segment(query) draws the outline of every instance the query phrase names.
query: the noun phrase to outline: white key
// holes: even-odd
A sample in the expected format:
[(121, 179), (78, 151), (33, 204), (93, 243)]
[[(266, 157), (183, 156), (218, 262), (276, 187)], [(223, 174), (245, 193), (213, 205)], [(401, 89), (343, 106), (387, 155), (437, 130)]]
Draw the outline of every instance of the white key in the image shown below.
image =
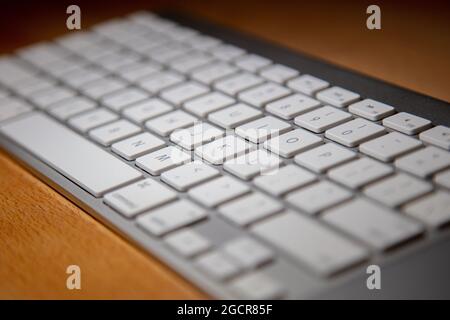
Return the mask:
[(89, 133), (89, 135), (92, 139), (105, 146), (108, 146), (117, 141), (123, 139), (127, 138), (140, 132), (141, 128), (124, 119), (122, 119), (117, 121), (103, 126), (92, 130)]
[(240, 155), (251, 149), (251, 145), (241, 139), (237, 137), (232, 135), (228, 135), (223, 138), (216, 140), (205, 145), (200, 146), (195, 149), (195, 153), (201, 158), (213, 164), (221, 164), (225, 161), (232, 158)]
[(437, 191), (406, 206), (404, 210), (407, 214), (421, 221), (431, 228), (438, 228), (448, 224), (450, 221), (450, 193), (442, 191)]
[(287, 82), (287, 86), (295, 91), (308, 95), (312, 96), (317, 92), (326, 88), (329, 87), (329, 83), (323, 80), (310, 75), (303, 75)]
[(315, 214), (338, 204), (352, 197), (352, 193), (344, 189), (333, 183), (326, 181), (322, 181), (303, 188), (297, 191), (290, 193), (286, 196), (286, 200), (299, 209), (310, 214)]
[(111, 146), (111, 150), (124, 158), (128, 160), (133, 160), (145, 154), (156, 150), (164, 146), (165, 142), (155, 136), (145, 132), (124, 140), (115, 143)]
[(426, 129), (431, 126), (431, 121), (405, 112), (401, 112), (396, 114), (382, 120), (384, 126), (409, 135), (413, 135), (418, 133)]
[(194, 114), (200, 117), (206, 117), (210, 113), (224, 108), (230, 105), (235, 103), (234, 99), (226, 95), (219, 92), (214, 92), (207, 94), (197, 98), (190, 100), (184, 104), (184, 108)]
[(6, 98), (0, 98), (0, 122), (8, 120), (25, 113), (28, 112), (32, 111), (33, 107), (24, 101), (14, 98), (4, 97)]
[(301, 265), (305, 265), (318, 274), (323, 276), (327, 276), (343, 270), (364, 260), (367, 256), (367, 252), (364, 248), (357, 245), (315, 221), (307, 217), (292, 212), (288, 212), (263, 221), (257, 224), (251, 229), (253, 233), (284, 252)]
[(424, 178), (438, 171), (445, 169), (450, 166), (450, 153), (448, 152), (433, 146), (428, 146), (428, 147), (414, 152), (408, 155), (404, 156), (400, 158), (395, 161), (395, 166), (401, 169), (418, 176)]
[(214, 84), (214, 88), (230, 95), (235, 95), (241, 91), (255, 86), (265, 81), (262, 78), (250, 73), (245, 72), (239, 74), (230, 76), (224, 79), (219, 80)]
[(226, 161), (224, 165), (224, 169), (229, 172), (235, 175), (244, 180), (248, 180), (258, 175), (279, 167), (282, 162), (279, 157), (271, 153), (264, 150), (259, 149), (230, 160)]
[(172, 39), (178, 41), (186, 41), (192, 37), (196, 35), (198, 35), (198, 31), (189, 28), (177, 26), (174, 26), (166, 30), (165, 35), (169, 36)]
[(374, 121), (380, 120), (394, 113), (395, 109), (391, 106), (371, 99), (365, 99), (349, 106), (349, 112), (367, 119)]
[(143, 54), (160, 63), (165, 64), (191, 53), (192, 49), (186, 45), (180, 43), (172, 42), (163, 43), (158, 46), (150, 48), (147, 52), (142, 52)]
[(201, 162), (191, 162), (165, 172), (161, 176), (161, 180), (165, 182), (180, 191), (185, 191), (194, 186), (204, 182), (213, 178), (219, 175), (219, 171), (216, 169)]
[(95, 108), (97, 104), (91, 100), (84, 97), (72, 97), (74, 98), (69, 98), (62, 101), (51, 106), (50, 111), (49, 109), (50, 114), (63, 121), (75, 115)]
[(27, 116), (0, 126), (0, 132), (28, 150), (44, 162), (94, 196), (98, 197), (113, 189), (136, 180), (142, 176), (139, 171), (129, 166), (81, 136), (42, 113), (32, 113)]
[(82, 114), (73, 117), (69, 119), (68, 123), (73, 127), (79, 131), (84, 133), (94, 128), (111, 122), (118, 119), (118, 115), (106, 109), (94, 109), (96, 110), (86, 112)]
[(56, 86), (56, 81), (52, 79), (41, 76), (33, 76), (24, 79), (18, 82), (12, 89), (20, 95), (27, 97), (36, 92)]
[(61, 37), (56, 40), (58, 44), (65, 48), (76, 51), (92, 44), (99, 41), (102, 41), (102, 37), (97, 34), (93, 32), (83, 31), (74, 33), (70, 33)]
[(155, 236), (162, 236), (170, 232), (183, 227), (189, 225), (207, 218), (207, 212), (203, 209), (187, 200), (180, 200), (149, 212), (137, 218), (137, 224), (146, 231)]
[(271, 64), (272, 62), (268, 59), (258, 55), (253, 54), (249, 54), (244, 56), (237, 59), (236, 58), (235, 64), (240, 68), (250, 72), (255, 72), (262, 68), (267, 66)]
[(181, 73), (186, 73), (194, 69), (205, 65), (213, 62), (213, 58), (211, 56), (201, 53), (194, 52), (179, 58), (177, 58), (170, 62), (169, 65), (172, 69)]
[(177, 110), (166, 114), (149, 120), (145, 123), (146, 127), (151, 130), (162, 136), (167, 136), (175, 130), (188, 127), (194, 124), (198, 119), (185, 112), (180, 110)]
[(333, 128), (326, 131), (325, 136), (330, 139), (335, 141), (348, 147), (355, 147), (363, 142), (379, 136), (385, 132), (385, 128), (382, 126), (361, 118), (357, 118)]
[(179, 85), (175, 87), (167, 89), (161, 92), (160, 96), (164, 99), (174, 104), (179, 106), (185, 101), (206, 93), (210, 90), (205, 86), (196, 82), (188, 82)]
[(248, 270), (253, 269), (269, 262), (273, 259), (273, 255), (272, 251), (255, 240), (249, 237), (244, 236), (236, 239), (234, 239), (224, 245), (223, 252), (231, 258), (242, 268)]
[(277, 116), (288, 120), (292, 119), (298, 115), (312, 110), (320, 106), (320, 102), (308, 97), (301, 94), (295, 94), (270, 103), (266, 105), (266, 110), (271, 113)]
[(300, 126), (307, 129), (317, 133), (321, 133), (333, 127), (343, 123), (351, 119), (351, 114), (348, 113), (330, 106), (325, 106), (320, 108), (304, 114), (300, 115), (295, 118), (295, 123)]
[(124, 66), (130, 65), (139, 61), (140, 55), (130, 51), (126, 52), (120, 51), (110, 52), (106, 53), (98, 58), (95, 59), (95, 63), (105, 69), (112, 72), (117, 71), (121, 68), (126, 67)]
[(183, 76), (174, 72), (167, 71), (158, 72), (154, 73), (147, 77), (145, 77), (139, 80), (138, 85), (144, 89), (152, 93), (156, 93), (162, 90), (180, 83), (184, 81), (185, 79)]
[(297, 188), (301, 187), (317, 180), (316, 176), (308, 171), (298, 167), (294, 165), (288, 165), (278, 169), (270, 174), (260, 176), (255, 178), (253, 181), (255, 185), (274, 196), (279, 197)]
[(55, 44), (42, 42), (23, 48), (19, 50), (18, 55), (25, 60), (26, 60), (33, 64), (39, 65), (43, 65), (47, 64), (64, 57), (68, 55), (69, 51), (65, 50), (65, 49)]
[(122, 111), (123, 115), (129, 119), (137, 123), (141, 123), (149, 119), (163, 114), (173, 110), (173, 107), (169, 104), (160, 99), (156, 98), (146, 100), (133, 104)]
[(221, 60), (228, 61), (230, 61), (236, 58), (245, 54), (245, 50), (235, 46), (227, 44), (223, 44), (216, 47), (211, 50), (211, 54), (215, 57)]
[(57, 78), (59, 77), (60, 78), (65, 74), (78, 69), (86, 65), (86, 62), (82, 60), (78, 60), (77, 58), (72, 58), (68, 59), (63, 59), (57, 60), (49, 64), (42, 68), (44, 71)]
[(79, 68), (69, 72), (62, 75), (62, 81), (71, 87), (77, 89), (89, 83), (90, 82), (98, 80), (104, 78), (106, 74), (106, 72), (100, 69), (91, 67), (82, 67), (84, 68)]
[(146, 171), (153, 175), (158, 175), (165, 171), (188, 162), (191, 160), (191, 156), (187, 153), (175, 147), (170, 146), (140, 157), (136, 159), (136, 165)]
[(261, 111), (242, 103), (240, 103), (235, 105), (213, 113), (209, 114), (208, 119), (212, 122), (226, 129), (234, 128), (240, 125), (250, 121), (254, 120), (263, 116)]
[(360, 151), (373, 157), (385, 162), (392, 161), (394, 158), (404, 154), (420, 147), (423, 144), (418, 140), (397, 132), (392, 132), (388, 134), (364, 143), (359, 146)]
[(358, 199), (327, 212), (323, 215), (323, 219), (327, 222), (360, 240), (367, 243), (374, 248), (378, 250), (387, 250), (420, 234), (423, 228), (420, 224), (404, 216), (362, 199)]
[(116, 78), (108, 77), (110, 78), (105, 78), (95, 81), (89, 83), (81, 87), (80, 91), (87, 96), (93, 99), (99, 99), (103, 96), (122, 89), (126, 87), (127, 84), (123, 81)]
[(365, 188), (364, 193), (368, 196), (388, 206), (395, 207), (403, 204), (418, 197), (427, 193), (432, 190), (432, 186), (428, 183), (405, 174), (400, 173), (369, 186)]
[(23, 80), (32, 76), (35, 72), (28, 68), (23, 65), (24, 64), (18, 63), (17, 59), (9, 57), (4, 58), (0, 58), (0, 82), (8, 86), (12, 86), (16, 82)]
[(207, 123), (203, 122), (199, 122), (193, 126), (185, 129), (175, 130), (170, 136), (170, 140), (183, 148), (188, 150), (192, 150), (197, 147), (205, 143), (215, 140), (224, 136), (225, 132)]
[(421, 133), (420, 132), (419, 138), (423, 141), (430, 144), (443, 148), (447, 150), (450, 150), (450, 128), (445, 126), (440, 125), (428, 130)]
[(295, 157), (295, 162), (298, 164), (318, 173), (321, 173), (333, 167), (352, 159), (358, 155), (356, 153), (350, 150), (333, 143), (328, 143), (326, 144), (300, 154)]
[(225, 202), (233, 199), (244, 194), (249, 192), (250, 188), (236, 179), (227, 176), (223, 176), (189, 190), (188, 194), (190, 197), (208, 207), (215, 207)]
[(33, 104), (42, 109), (46, 109), (51, 105), (58, 102), (71, 97), (75, 96), (75, 92), (70, 89), (62, 87), (52, 87), (32, 94), (29, 98)]
[(246, 274), (232, 281), (230, 285), (231, 290), (236, 293), (237, 296), (243, 299), (258, 300), (262, 300), (277, 299), (283, 297), (285, 293), (285, 289), (277, 282), (273, 279), (265, 274), (261, 272), (256, 272), (252, 273)]
[(317, 93), (316, 98), (328, 104), (338, 107), (344, 107), (360, 99), (360, 95), (354, 92), (345, 89), (340, 87), (335, 86), (330, 88), (323, 90)]
[(188, 40), (189, 45), (198, 50), (208, 50), (213, 48), (216, 47), (222, 43), (219, 39), (214, 38), (210, 36), (203, 35), (199, 35), (192, 37), (191, 36)]
[(264, 143), (264, 148), (265, 148), (283, 157), (289, 158), (294, 156), (296, 154), (321, 144), (323, 140), (322, 138), (302, 129), (297, 129), (269, 140)]
[(283, 210), (283, 205), (260, 193), (253, 193), (223, 205), (218, 208), (219, 213), (226, 219), (234, 223), (239, 226), (246, 226)]
[(289, 123), (280, 120), (271, 116), (267, 116), (260, 119), (258, 119), (240, 126), (235, 129), (236, 134), (252, 142), (257, 143), (263, 142), (270, 138), (275, 137), (284, 133), (290, 130), (291, 126)]
[(243, 91), (238, 94), (239, 99), (251, 105), (258, 107), (263, 107), (267, 103), (272, 101), (283, 97), (288, 95), (291, 91), (284, 87), (274, 83), (268, 83)]
[(241, 271), (237, 264), (229, 257), (223, 253), (219, 252), (210, 252), (212, 253), (207, 253), (199, 257), (196, 261), (196, 265), (209, 276), (221, 281), (231, 278), (236, 275)]
[(212, 245), (209, 240), (202, 236), (198, 233), (192, 230), (184, 229), (170, 234), (164, 238), (164, 241), (168, 246), (179, 254), (187, 258), (191, 258), (210, 249)]
[(263, 68), (259, 73), (261, 76), (269, 80), (279, 83), (284, 83), (284, 82), (297, 76), (299, 73), (298, 71), (292, 68), (280, 64), (276, 64)]
[(132, 64), (128, 64), (118, 69), (117, 72), (121, 77), (131, 82), (135, 82), (143, 78), (161, 70), (162, 69), (161, 65), (151, 62), (137, 62)]
[(112, 207), (119, 212), (127, 217), (131, 217), (150, 209), (170, 201), (176, 199), (176, 193), (160, 183), (151, 179), (146, 179), (112, 192), (105, 195), (104, 199), (105, 203)]
[(210, 84), (219, 79), (230, 75), (238, 71), (238, 69), (230, 64), (222, 63), (212, 63), (212, 64), (201, 67), (194, 70), (191, 75), (191, 78), (205, 84)]
[(384, 177), (392, 173), (393, 169), (392, 167), (371, 159), (369, 158), (360, 158), (360, 159), (353, 161), (328, 171), (328, 176), (332, 179), (350, 188), (358, 188), (363, 186), (376, 180)]
[(434, 178), (434, 182), (439, 185), (448, 189), (450, 189), (450, 170), (447, 170), (437, 174)]
[(134, 88), (127, 88), (104, 96), (101, 100), (101, 104), (115, 111), (119, 111), (128, 106), (132, 104), (149, 98), (149, 95), (144, 91), (140, 89)]

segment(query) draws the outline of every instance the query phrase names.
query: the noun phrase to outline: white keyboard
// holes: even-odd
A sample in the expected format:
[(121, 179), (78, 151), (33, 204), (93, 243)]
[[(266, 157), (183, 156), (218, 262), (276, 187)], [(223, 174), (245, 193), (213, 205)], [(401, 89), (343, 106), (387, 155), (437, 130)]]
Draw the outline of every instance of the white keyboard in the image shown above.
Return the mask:
[(141, 12), (98, 25), (89, 30), (73, 33), (50, 42), (30, 46), (0, 60), (0, 145), (26, 161), (24, 154), (32, 155), (34, 167), (45, 171), (58, 184), (116, 227), (123, 234), (163, 260), (214, 296), (257, 299), (304, 297), (361, 270), (374, 261), (382, 261), (396, 247), (396, 252), (414, 246), (429, 235), (439, 234), (450, 221), (450, 128), (413, 114), (399, 111), (395, 106), (343, 87), (315, 74), (310, 74), (152, 14)]

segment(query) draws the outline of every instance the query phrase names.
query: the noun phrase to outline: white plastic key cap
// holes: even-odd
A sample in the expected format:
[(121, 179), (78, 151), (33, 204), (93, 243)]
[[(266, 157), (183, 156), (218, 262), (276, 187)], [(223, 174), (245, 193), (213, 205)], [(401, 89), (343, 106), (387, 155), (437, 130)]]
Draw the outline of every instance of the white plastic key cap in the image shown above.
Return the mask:
[(385, 129), (384, 127), (369, 121), (361, 118), (357, 118), (333, 128), (330, 129), (325, 132), (325, 136), (330, 139), (344, 145), (348, 147), (354, 147), (365, 141), (369, 140), (378, 136), (384, 133)]
[(369, 120), (376, 121), (386, 117), (394, 113), (395, 111), (393, 107), (389, 105), (370, 99), (365, 99), (350, 105), (348, 109), (351, 113), (362, 117)]
[(204, 252), (208, 250), (212, 245), (209, 240), (204, 237), (198, 233), (192, 230), (186, 229), (181, 230), (168, 235), (164, 238), (164, 242), (172, 249), (181, 255), (185, 257), (190, 258)]
[(120, 213), (127, 217), (131, 217), (137, 214), (170, 201), (176, 199), (176, 193), (157, 181), (150, 179), (146, 179), (112, 192), (105, 195), (104, 199), (105, 203), (112, 207)]
[(264, 81), (262, 78), (250, 73), (245, 72), (239, 74), (230, 76), (224, 79), (219, 80), (214, 84), (214, 88), (230, 95), (234, 96), (239, 92), (262, 83)]
[(79, 89), (82, 93), (89, 97), (93, 99), (99, 99), (104, 96), (113, 92), (123, 89), (127, 85), (124, 81), (117, 78), (109, 77), (104, 78), (86, 84)]
[(294, 156), (296, 154), (321, 144), (323, 140), (322, 138), (307, 131), (302, 129), (296, 129), (269, 140), (264, 143), (264, 148), (265, 148), (283, 157), (289, 158)]
[(280, 158), (272, 153), (268, 152), (264, 150), (259, 149), (246, 154), (242, 155), (236, 158), (226, 161), (224, 165), (224, 169), (229, 172), (242, 179), (248, 180), (258, 175), (279, 167), (282, 162)]
[(435, 183), (445, 188), (450, 189), (450, 169), (449, 169), (435, 175), (434, 180)]
[(234, 128), (244, 123), (254, 120), (263, 116), (262, 112), (259, 110), (242, 103), (240, 103), (230, 107), (217, 111), (213, 113), (209, 114), (208, 119), (212, 122), (226, 129)]
[(47, 78), (41, 75), (39, 76), (32, 76), (18, 82), (13, 88), (15, 92), (22, 96), (27, 97), (38, 91), (50, 88), (56, 85), (56, 81), (53, 79)]
[(442, 191), (438, 191), (411, 203), (404, 208), (404, 211), (410, 216), (418, 219), (423, 222), (428, 226), (432, 228), (438, 228), (444, 226), (450, 222), (450, 193)]
[(224, 136), (225, 132), (205, 122), (200, 122), (185, 129), (174, 130), (170, 136), (170, 140), (183, 148), (188, 150), (192, 150), (197, 147), (201, 145), (220, 138)]
[(400, 173), (369, 186), (365, 188), (364, 193), (368, 196), (390, 207), (395, 207), (403, 204), (427, 193), (432, 190), (432, 185), (426, 182), (405, 174)]
[(162, 71), (154, 73), (149, 76), (143, 78), (138, 81), (139, 86), (148, 91), (152, 93), (156, 93), (162, 90), (174, 85), (179, 84), (185, 80), (184, 76), (174, 72), (166, 71)]
[(285, 293), (285, 290), (280, 283), (279, 283), (272, 278), (260, 271), (246, 274), (232, 281), (230, 285), (231, 290), (237, 294), (237, 296), (243, 299), (257, 300), (276, 299), (283, 297)]
[(146, 127), (156, 133), (162, 136), (167, 136), (175, 130), (185, 128), (191, 126), (199, 119), (181, 110), (177, 110), (166, 114), (149, 120), (145, 123)]
[(260, 193), (252, 193), (223, 205), (218, 208), (219, 213), (226, 219), (239, 226), (246, 226), (283, 210), (283, 205), (267, 196)]
[(384, 126), (409, 135), (413, 135), (426, 129), (431, 126), (431, 121), (405, 112), (401, 112), (396, 114), (382, 120)]
[(323, 80), (310, 75), (303, 75), (288, 81), (287, 86), (295, 91), (308, 95), (312, 96), (317, 92), (326, 88), (329, 87), (329, 83)]
[(450, 150), (450, 128), (445, 126), (437, 126), (433, 128), (432, 128), (421, 133), (420, 132), (419, 138), (423, 141), (430, 144), (443, 148), (447, 150)]
[(229, 135), (222, 138), (218, 139), (205, 145), (200, 146), (195, 149), (195, 153), (201, 158), (211, 163), (216, 164), (221, 164), (225, 161), (232, 158), (240, 155), (251, 149), (251, 145), (246, 142), (242, 139), (233, 135)]
[(164, 99), (176, 105), (180, 106), (185, 100), (191, 99), (200, 95), (208, 92), (210, 90), (206, 86), (196, 82), (188, 82), (176, 86), (172, 88), (169, 88), (161, 92), (160, 96)]
[(360, 99), (360, 95), (354, 92), (335, 86), (330, 88), (323, 90), (317, 93), (316, 98), (328, 104), (338, 107), (342, 108)]
[(256, 224), (250, 230), (256, 235), (285, 253), (292, 259), (301, 265), (305, 265), (311, 270), (320, 275), (324, 276), (328, 276), (363, 261), (367, 255), (367, 251), (362, 247), (345, 238), (310, 218), (292, 212), (288, 212), (273, 217)]
[(117, 112), (128, 106), (132, 104), (149, 98), (149, 95), (141, 89), (133, 88), (128, 88), (115, 92), (114, 92), (105, 96), (101, 99), (101, 104)]
[(210, 113), (226, 107), (230, 105), (235, 103), (234, 99), (226, 95), (219, 92), (213, 92), (208, 94), (207, 94), (184, 103), (184, 109), (200, 117), (204, 117)]
[(273, 252), (268, 248), (257, 241), (249, 237), (244, 236), (239, 238), (234, 239), (224, 245), (222, 249), (224, 253), (234, 260), (240, 267), (244, 269), (249, 270), (253, 269), (269, 262), (273, 259)]
[(243, 91), (238, 94), (238, 98), (244, 102), (257, 107), (263, 107), (267, 103), (277, 99), (281, 98), (290, 94), (290, 90), (282, 86), (275, 83), (266, 83), (256, 87)]
[(145, 132), (115, 143), (111, 146), (111, 150), (115, 153), (119, 155), (128, 160), (133, 160), (145, 154), (156, 150), (164, 146), (165, 142), (157, 137), (149, 133)]
[(124, 119), (122, 119), (117, 121), (92, 130), (89, 133), (89, 135), (92, 139), (105, 146), (108, 146), (117, 141), (123, 139), (127, 138), (131, 136), (140, 132), (141, 128)]
[(137, 224), (146, 231), (155, 236), (162, 236), (170, 232), (183, 227), (207, 218), (207, 211), (187, 200), (178, 200), (178, 201), (168, 204), (142, 215), (137, 218)]
[(115, 72), (121, 77), (131, 82), (135, 82), (143, 78), (161, 70), (161, 65), (155, 63), (149, 62), (135, 62), (137, 63), (128, 64), (121, 67)]
[(295, 123), (300, 126), (316, 133), (321, 133), (328, 129), (343, 123), (351, 119), (351, 114), (348, 113), (330, 106), (325, 106), (320, 108), (296, 117), (295, 119)]
[(196, 266), (198, 267), (209, 276), (219, 281), (223, 281), (237, 275), (241, 270), (237, 264), (229, 257), (223, 253), (219, 251), (215, 251), (208, 253), (204, 254), (197, 258), (196, 262)]
[(30, 115), (8, 123), (0, 127), (0, 132), (4, 134), (17, 143), (28, 150), (50, 166), (75, 183), (95, 196), (100, 196), (114, 188), (119, 187), (136, 180), (142, 176), (140, 172), (134, 169), (79, 135), (43, 114), (37, 113), (30, 113)]
[(296, 116), (303, 113), (310, 111), (320, 106), (320, 102), (314, 99), (308, 97), (301, 94), (295, 94), (270, 103), (266, 105), (266, 110), (271, 113), (277, 116), (287, 120), (292, 119)]
[(353, 151), (333, 143), (328, 143), (297, 155), (295, 158), (295, 162), (300, 165), (316, 172), (320, 173), (325, 171), (331, 168), (354, 158), (358, 155)]
[(286, 196), (286, 200), (296, 207), (310, 214), (315, 214), (323, 210), (331, 207), (351, 198), (352, 197), (352, 193), (343, 188), (342, 188), (335, 184), (327, 181), (322, 181), (303, 188), (297, 191), (290, 193)]
[(75, 96), (75, 92), (73, 90), (63, 87), (56, 86), (50, 88), (39, 91), (32, 94), (28, 99), (39, 108), (46, 109), (53, 104), (61, 101), (68, 98)]
[(71, 117), (75, 115), (95, 108), (97, 104), (93, 101), (84, 97), (72, 97), (74, 98), (69, 98), (62, 101), (51, 106), (49, 112), (54, 116), (60, 120), (66, 120)]
[(317, 176), (308, 171), (297, 166), (291, 164), (277, 169), (272, 173), (256, 177), (253, 181), (255, 185), (274, 196), (279, 197), (286, 193), (310, 183), (316, 180)]
[(196, 69), (192, 72), (191, 77), (192, 79), (200, 82), (206, 84), (210, 84), (219, 79), (223, 78), (232, 74), (239, 70), (235, 67), (226, 63), (213, 63)]
[(198, 50), (209, 50), (214, 48), (221, 44), (221, 40), (218, 39), (210, 36), (198, 34), (198, 35), (189, 38), (188, 41), (189, 45)]
[(216, 47), (211, 50), (211, 54), (215, 57), (221, 60), (228, 61), (230, 61), (236, 58), (245, 54), (245, 50), (235, 46), (227, 44), (223, 44)]
[(5, 97), (4, 98), (0, 98), (0, 122), (8, 120), (25, 113), (32, 111), (33, 107), (24, 101), (15, 98)]
[(223, 176), (189, 190), (188, 194), (190, 197), (208, 207), (214, 207), (249, 192), (250, 188), (246, 185), (236, 179), (227, 176)]
[(68, 123), (73, 127), (79, 131), (84, 133), (92, 129), (101, 125), (106, 124), (118, 119), (118, 115), (106, 109), (96, 109), (73, 117), (69, 119)]
[(194, 69), (208, 64), (214, 60), (211, 56), (198, 52), (194, 52), (189, 54), (175, 59), (168, 64), (172, 69), (181, 73), (186, 73)]
[(292, 126), (288, 123), (271, 116), (267, 116), (239, 126), (235, 130), (236, 134), (252, 142), (257, 143), (263, 142), (270, 138), (278, 136), (288, 131)]
[(264, 69), (260, 70), (259, 74), (263, 77), (271, 81), (273, 81), (279, 83), (284, 83), (284, 82), (297, 76), (299, 73), (298, 71), (292, 68), (280, 64), (276, 64), (264, 68)]
[(160, 99), (156, 98), (145, 100), (131, 105), (123, 110), (123, 115), (129, 119), (137, 123), (141, 123), (149, 119), (163, 114), (173, 110), (173, 107), (169, 104)]
[(254, 72), (262, 68), (271, 64), (271, 60), (268, 59), (258, 55), (253, 54), (249, 54), (244, 56), (237, 59), (236, 58), (235, 64), (242, 69), (243, 69), (250, 72)]
[(190, 188), (203, 182), (211, 179), (219, 175), (219, 171), (216, 169), (201, 162), (191, 162), (178, 167), (162, 173), (160, 179), (176, 189), (180, 191), (185, 191)]
[(360, 240), (367, 243), (378, 250), (386, 250), (402, 243), (418, 235), (422, 232), (423, 228), (420, 224), (405, 216), (389, 210), (363, 199), (357, 199), (324, 213), (323, 220)]
[(170, 146), (140, 157), (136, 159), (136, 165), (146, 171), (153, 175), (158, 175), (162, 172), (183, 164), (188, 162), (191, 160), (191, 156), (187, 153), (175, 147)]
[(350, 188), (357, 188), (384, 177), (392, 173), (393, 169), (392, 167), (381, 163), (375, 160), (368, 158), (359, 158), (361, 159), (355, 160), (328, 171), (328, 176), (333, 180)]
[(438, 171), (445, 169), (450, 166), (450, 154), (449, 152), (433, 146), (429, 146), (425, 148), (420, 150), (419, 150), (397, 159), (395, 162), (396, 167), (420, 177), (424, 178)]
[(392, 161), (394, 158), (404, 154), (415, 149), (419, 148), (422, 144), (419, 140), (415, 139), (403, 134), (396, 132), (392, 132), (380, 137), (364, 143), (359, 146), (359, 150), (364, 153), (385, 162)]

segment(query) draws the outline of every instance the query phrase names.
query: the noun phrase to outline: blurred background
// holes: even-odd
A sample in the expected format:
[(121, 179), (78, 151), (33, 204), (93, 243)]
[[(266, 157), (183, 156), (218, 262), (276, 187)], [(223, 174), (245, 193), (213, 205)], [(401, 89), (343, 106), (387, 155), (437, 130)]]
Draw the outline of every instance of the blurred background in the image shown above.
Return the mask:
[[(280, 44), (331, 62), (450, 102), (450, 1), (408, 1), (402, 0), (392, 1), (335, 1), (239, 0), (145, 0), (108, 0), (72, 1), (60, 0), (50, 1), (2, 0), (0, 14), (0, 53), (8, 53), (20, 47), (35, 42), (49, 39), (68, 32), (65, 23), (67, 16), (66, 11), (67, 5), (76, 4), (80, 6), (82, 13), (82, 28), (86, 29), (93, 24), (138, 10), (147, 9), (159, 11), (176, 10), (207, 19)], [(371, 31), (366, 28), (366, 7), (371, 4), (378, 4), (381, 8), (382, 30)]]

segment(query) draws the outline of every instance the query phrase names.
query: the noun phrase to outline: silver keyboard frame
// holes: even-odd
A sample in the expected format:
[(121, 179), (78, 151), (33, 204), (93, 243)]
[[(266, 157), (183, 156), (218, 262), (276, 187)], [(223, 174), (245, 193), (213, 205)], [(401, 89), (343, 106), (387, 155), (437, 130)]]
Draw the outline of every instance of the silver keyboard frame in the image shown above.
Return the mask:
[[(289, 299), (312, 298), (354, 299), (391, 298), (450, 298), (450, 229), (430, 232), (423, 239), (378, 257), (371, 261), (327, 279), (317, 278), (299, 268), (293, 273), (293, 265), (284, 259), (277, 263), (266, 267), (265, 272), (289, 284)], [(450, 104), (349, 71), (328, 64), (309, 57), (227, 29), (197, 19), (174, 13), (166, 13), (161, 16), (240, 47), (250, 52), (263, 55), (275, 61), (297, 69), (302, 73), (308, 73), (368, 97), (393, 105), (399, 111), (409, 112), (431, 120), (435, 124), (450, 125)], [(136, 226), (133, 220), (125, 218), (103, 203), (101, 198), (96, 198), (28, 152), (4, 136), (0, 135), (0, 146), (19, 161), (22, 165), (46, 183), (94, 217), (140, 248), (156, 257), (214, 298), (230, 299), (237, 298), (227, 285), (209, 279), (189, 261), (174, 253), (160, 240), (151, 236)], [(219, 243), (223, 239), (248, 233), (225, 223), (215, 214), (210, 214), (208, 221), (194, 226), (195, 229), (211, 238), (214, 243)], [(382, 290), (369, 291), (366, 287), (366, 266), (373, 263), (380, 265), (382, 272)]]

